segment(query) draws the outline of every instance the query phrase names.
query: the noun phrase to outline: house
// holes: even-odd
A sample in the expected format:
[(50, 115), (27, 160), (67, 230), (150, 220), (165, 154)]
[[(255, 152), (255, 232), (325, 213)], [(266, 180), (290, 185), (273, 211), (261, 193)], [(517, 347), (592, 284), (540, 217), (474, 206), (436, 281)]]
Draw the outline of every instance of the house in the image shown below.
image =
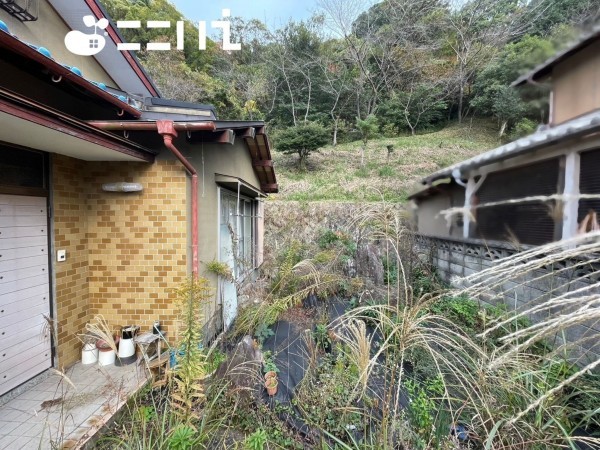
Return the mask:
[(219, 120), (213, 106), (164, 99), (133, 53), (116, 49), (122, 39), (112, 22), (102, 32), (88, 37), (90, 47), (106, 45), (96, 56), (77, 56), (66, 49), (65, 36), (73, 30), (92, 34), (82, 18), (93, 15), (96, 24), (107, 15), (96, 0), (52, 0), (39, 2), (39, 10), (27, 10), (38, 2), (0, 2), (0, 277), (0, 397), (52, 367), (68, 367), (80, 359), (82, 347), (76, 336), (95, 314), (103, 314), (112, 326), (135, 324), (149, 330), (156, 319), (172, 338), (175, 315), (172, 290), (193, 273), (208, 277), (217, 290), (206, 311), (208, 336), (230, 325), (237, 312), (236, 285), (219, 281), (204, 269), (204, 264), (217, 259), (230, 265), (237, 284), (251, 280), (262, 261), (263, 199), (278, 189), (264, 122)]
[[(549, 85), (551, 89), (549, 123), (539, 127), (535, 133), (435, 172), (422, 180), (423, 188), (410, 196), (414, 207), (418, 238), (424, 246), (432, 249), (432, 259), (441, 276), (449, 282), (456, 276), (464, 277), (491, 266), (492, 262), (521, 250), (548, 243), (569, 240), (585, 229), (595, 228), (600, 207), (600, 199), (592, 196), (600, 194), (600, 27), (515, 81), (514, 87), (529, 83)], [(572, 286), (573, 278), (584, 285), (594, 285), (598, 279), (598, 264), (577, 264), (577, 271), (554, 273), (552, 267), (545, 268), (545, 275), (536, 273), (536, 277), (555, 276), (554, 286)], [(534, 278), (520, 281), (518, 303), (522, 304), (544, 295), (551, 288)], [(592, 323), (589, 330), (598, 333), (600, 326)]]

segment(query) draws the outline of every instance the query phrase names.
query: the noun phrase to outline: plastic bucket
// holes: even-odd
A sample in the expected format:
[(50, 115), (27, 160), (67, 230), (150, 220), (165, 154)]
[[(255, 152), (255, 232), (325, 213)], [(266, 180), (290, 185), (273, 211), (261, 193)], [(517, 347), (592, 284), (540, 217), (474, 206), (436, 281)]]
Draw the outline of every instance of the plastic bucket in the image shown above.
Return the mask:
[(98, 360), (98, 354), (99, 352), (94, 343), (88, 343), (83, 346), (82, 351), (82, 364), (87, 365), (96, 363)]
[(102, 366), (110, 365), (115, 363), (116, 355), (114, 350), (111, 349), (107, 351), (103, 351), (99, 352), (98, 359), (98, 363), (101, 367)]

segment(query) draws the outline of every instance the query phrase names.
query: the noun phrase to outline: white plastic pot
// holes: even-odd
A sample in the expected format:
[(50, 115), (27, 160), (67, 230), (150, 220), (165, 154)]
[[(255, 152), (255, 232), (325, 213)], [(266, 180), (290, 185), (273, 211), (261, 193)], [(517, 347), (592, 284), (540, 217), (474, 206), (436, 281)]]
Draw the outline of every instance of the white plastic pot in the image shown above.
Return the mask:
[(94, 343), (88, 343), (83, 346), (82, 351), (82, 364), (87, 365), (96, 363), (98, 360), (98, 354), (99, 352)]
[(115, 363), (116, 355), (114, 350), (111, 349), (107, 351), (100, 351), (98, 355), (98, 363), (101, 367), (102, 366), (110, 365)]

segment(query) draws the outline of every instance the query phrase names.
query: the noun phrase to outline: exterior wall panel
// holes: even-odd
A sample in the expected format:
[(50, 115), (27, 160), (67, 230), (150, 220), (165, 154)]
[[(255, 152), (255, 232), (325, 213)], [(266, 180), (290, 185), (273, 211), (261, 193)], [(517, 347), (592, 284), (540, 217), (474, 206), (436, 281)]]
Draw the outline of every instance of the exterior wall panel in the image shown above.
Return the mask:
[(555, 67), (552, 74), (553, 94), (553, 126), (600, 108), (600, 39), (596, 41)]

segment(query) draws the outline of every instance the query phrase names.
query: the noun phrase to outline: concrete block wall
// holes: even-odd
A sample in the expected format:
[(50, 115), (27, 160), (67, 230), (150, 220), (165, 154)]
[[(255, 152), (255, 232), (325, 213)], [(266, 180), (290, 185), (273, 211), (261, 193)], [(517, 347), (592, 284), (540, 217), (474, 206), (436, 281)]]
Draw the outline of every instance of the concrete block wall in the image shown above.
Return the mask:
[[(600, 293), (600, 265), (582, 258), (557, 261), (526, 273), (516, 269), (513, 275), (497, 283), (490, 283), (480, 296), (479, 300), (492, 305), (503, 303), (510, 309), (522, 310), (565, 294), (571, 297)], [(453, 287), (459, 288), (467, 283), (464, 278), (486, 269), (494, 267), (500, 259), (513, 255), (519, 251), (507, 244), (499, 243), (490, 244), (472, 240), (445, 239), (421, 236), (417, 236), (416, 241), (421, 253), (436, 269), (439, 276)], [(582, 364), (589, 360), (600, 356), (600, 321), (596, 320), (567, 328), (564, 335), (568, 342), (579, 342), (574, 348), (574, 355), (579, 358)], [(577, 308), (577, 303), (570, 308), (556, 309), (546, 312), (540, 312), (529, 318), (534, 322), (545, 319), (551, 314), (565, 314)], [(564, 336), (558, 334), (548, 340), (558, 343), (562, 342)], [(585, 292), (576, 292), (583, 288)]]

